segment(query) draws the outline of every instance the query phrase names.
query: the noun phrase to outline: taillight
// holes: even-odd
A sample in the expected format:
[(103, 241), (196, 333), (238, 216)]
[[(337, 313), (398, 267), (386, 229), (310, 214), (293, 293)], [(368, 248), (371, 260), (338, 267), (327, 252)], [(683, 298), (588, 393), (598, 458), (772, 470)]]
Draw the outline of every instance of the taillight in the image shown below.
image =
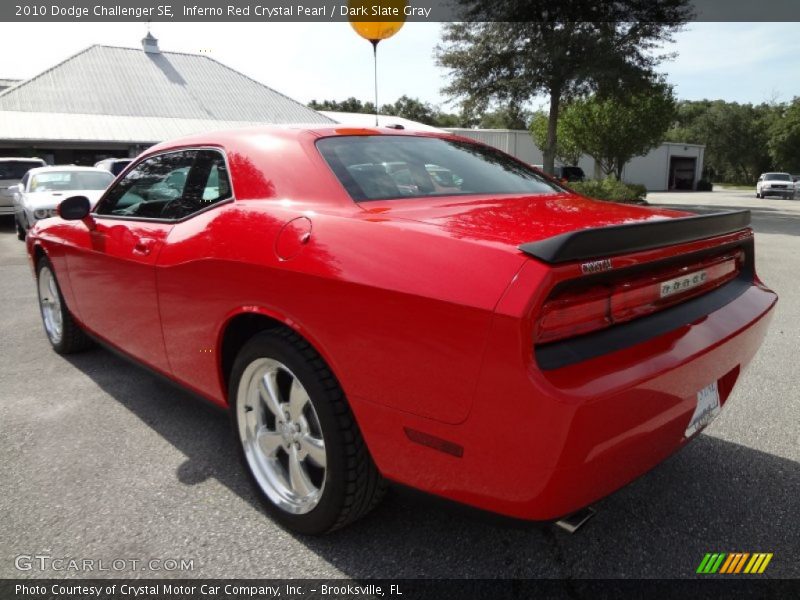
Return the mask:
[(541, 344), (584, 334), (647, 315), (705, 293), (720, 286), (737, 277), (744, 263), (744, 254), (742, 249), (680, 266), (661, 268), (645, 274), (639, 273), (627, 277), (621, 273), (603, 282), (584, 285), (580, 282), (572, 282), (561, 288), (557, 288), (546, 301), (540, 313), (535, 333), (535, 342)]
[(611, 322), (608, 308), (610, 293), (610, 288), (603, 286), (596, 286), (583, 291), (562, 294), (552, 297), (544, 305), (539, 321), (537, 342), (542, 343), (579, 335), (609, 326)]

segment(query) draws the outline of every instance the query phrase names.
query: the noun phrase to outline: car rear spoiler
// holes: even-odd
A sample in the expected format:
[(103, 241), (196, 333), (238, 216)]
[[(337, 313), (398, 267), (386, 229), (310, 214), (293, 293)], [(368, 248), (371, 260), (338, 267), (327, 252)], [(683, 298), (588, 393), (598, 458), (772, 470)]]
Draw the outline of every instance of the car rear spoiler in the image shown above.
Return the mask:
[(740, 231), (748, 227), (751, 219), (750, 210), (743, 210), (703, 215), (648, 221), (573, 231), (538, 241), (522, 244), (518, 248), (523, 252), (547, 263), (555, 264), (635, 252), (698, 240)]

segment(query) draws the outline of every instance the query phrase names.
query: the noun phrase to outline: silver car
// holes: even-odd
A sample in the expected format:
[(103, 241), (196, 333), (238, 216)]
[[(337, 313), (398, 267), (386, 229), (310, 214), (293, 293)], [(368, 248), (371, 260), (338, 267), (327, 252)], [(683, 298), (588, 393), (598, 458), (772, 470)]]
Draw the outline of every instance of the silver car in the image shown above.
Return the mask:
[(761, 174), (756, 185), (756, 198), (765, 198), (769, 195), (777, 195), (787, 199), (793, 198), (795, 193), (795, 183), (792, 177), (789, 173), (775, 172)]
[(115, 175), (118, 175), (131, 163), (133, 159), (123, 158), (108, 158), (97, 162), (94, 166), (108, 171)]
[(18, 185), (24, 176), (31, 168), (42, 167), (46, 165), (45, 161), (39, 158), (0, 157), (0, 215), (9, 215), (14, 214), (14, 197), (13, 188)]
[(32, 169), (25, 174), (21, 183), (13, 189), (15, 196), (14, 208), (18, 239), (24, 240), (27, 232), (37, 220), (56, 216), (56, 207), (63, 200), (71, 196), (87, 196), (93, 207), (110, 183), (114, 180), (114, 175), (107, 170), (91, 167), (65, 166), (50, 166)]

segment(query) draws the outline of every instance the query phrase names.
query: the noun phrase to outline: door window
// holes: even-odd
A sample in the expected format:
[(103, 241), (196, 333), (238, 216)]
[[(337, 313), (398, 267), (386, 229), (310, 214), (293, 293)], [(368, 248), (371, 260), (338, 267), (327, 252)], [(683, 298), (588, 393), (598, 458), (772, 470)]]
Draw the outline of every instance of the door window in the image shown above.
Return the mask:
[(97, 214), (168, 220), (180, 220), (217, 203), (231, 198), (231, 188), (224, 158), (220, 152), (212, 150), (186, 150), (158, 155), (144, 160), (132, 170), (115, 186), (108, 193), (98, 206)]

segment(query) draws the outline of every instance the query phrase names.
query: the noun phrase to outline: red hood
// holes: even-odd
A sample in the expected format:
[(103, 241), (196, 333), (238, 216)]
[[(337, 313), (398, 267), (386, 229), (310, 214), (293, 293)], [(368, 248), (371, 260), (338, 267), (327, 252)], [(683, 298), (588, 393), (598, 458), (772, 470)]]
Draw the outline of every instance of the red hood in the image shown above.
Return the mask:
[(513, 197), (458, 197), (378, 201), (361, 204), (364, 210), (384, 217), (417, 221), (437, 226), (453, 237), (517, 247), (521, 244), (536, 241), (574, 230), (685, 216), (684, 212), (593, 200), (569, 194)]

